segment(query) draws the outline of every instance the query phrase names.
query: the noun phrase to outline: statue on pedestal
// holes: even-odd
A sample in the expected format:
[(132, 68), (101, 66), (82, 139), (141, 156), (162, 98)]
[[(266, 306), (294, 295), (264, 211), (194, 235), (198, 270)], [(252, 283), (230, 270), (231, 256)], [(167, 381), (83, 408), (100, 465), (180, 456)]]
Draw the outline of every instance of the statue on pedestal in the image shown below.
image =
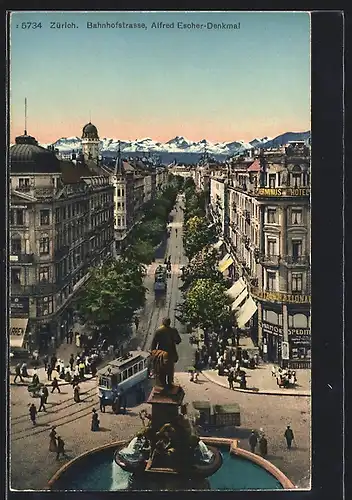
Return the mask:
[(162, 323), (162, 326), (157, 329), (154, 336), (151, 346), (151, 353), (153, 365), (153, 368), (156, 380), (156, 386), (160, 386), (164, 389), (172, 388), (174, 380), (174, 368), (175, 364), (178, 360), (178, 356), (176, 346), (181, 342), (181, 338), (177, 330), (177, 329), (171, 327), (171, 322), (169, 318), (165, 318)]

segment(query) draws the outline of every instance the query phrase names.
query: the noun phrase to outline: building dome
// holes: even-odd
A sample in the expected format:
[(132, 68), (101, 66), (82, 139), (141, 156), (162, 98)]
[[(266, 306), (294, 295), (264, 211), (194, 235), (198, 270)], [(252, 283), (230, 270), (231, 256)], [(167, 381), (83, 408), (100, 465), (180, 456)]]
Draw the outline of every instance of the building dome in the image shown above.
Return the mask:
[(46, 149), (38, 145), (38, 143), (35, 138), (26, 134), (26, 131), (24, 135), (16, 137), (15, 144), (11, 147), (9, 152), (10, 164), (10, 168), (12, 172), (36, 172), (40, 173), (43, 172), (47, 173), (60, 172), (60, 163), (53, 150)]
[(98, 134), (97, 128), (90, 122), (83, 127), (82, 135), (82, 139), (86, 138), (91, 139), (99, 139)]

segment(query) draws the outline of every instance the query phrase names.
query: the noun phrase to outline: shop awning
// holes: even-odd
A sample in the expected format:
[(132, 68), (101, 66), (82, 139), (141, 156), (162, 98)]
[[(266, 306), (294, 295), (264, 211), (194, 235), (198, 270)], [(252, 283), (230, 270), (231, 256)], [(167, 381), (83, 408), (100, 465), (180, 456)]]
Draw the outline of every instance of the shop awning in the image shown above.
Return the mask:
[(231, 307), (231, 308), (233, 311), (239, 307), (242, 302), (246, 299), (248, 295), (248, 291), (247, 288), (245, 288), (236, 299), (233, 303)]
[(233, 260), (230, 254), (226, 254), (224, 258), (219, 262), (218, 268), (221, 273), (223, 273), (232, 263), (233, 265)]
[(218, 242), (213, 245), (212, 245), (214, 249), (219, 250), (222, 246), (224, 243), (224, 241), (223, 240), (219, 240)]
[(27, 327), (28, 323), (28, 318), (10, 318), (10, 348), (22, 348)]
[(254, 301), (251, 297), (248, 297), (248, 298), (239, 311), (236, 315), (237, 323), (238, 328), (243, 328), (248, 321), (252, 318), (257, 309), (256, 303)]
[(228, 289), (225, 293), (231, 298), (235, 300), (246, 287), (246, 285), (243, 279), (241, 278), (235, 282), (232, 286), (232, 287)]

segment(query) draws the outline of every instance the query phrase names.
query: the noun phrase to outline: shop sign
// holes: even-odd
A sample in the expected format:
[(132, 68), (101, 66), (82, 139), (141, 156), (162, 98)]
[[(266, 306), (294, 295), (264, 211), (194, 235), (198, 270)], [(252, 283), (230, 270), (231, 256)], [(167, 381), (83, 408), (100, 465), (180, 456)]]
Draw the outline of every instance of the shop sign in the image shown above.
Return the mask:
[(281, 326), (272, 324), (263, 321), (259, 321), (259, 326), (261, 326), (264, 332), (276, 335), (283, 335), (283, 329)]
[(256, 298), (267, 301), (271, 302), (290, 303), (300, 304), (307, 303), (311, 302), (311, 295), (295, 294), (289, 294), (281, 292), (268, 291), (264, 291), (254, 287), (251, 291)]
[(284, 341), (281, 344), (281, 356), (282, 360), (288, 360), (289, 358), (289, 346), (288, 342)]
[(256, 196), (271, 197), (287, 197), (306, 196), (310, 196), (310, 188), (294, 188), (289, 187), (285, 188), (258, 188), (254, 191)]
[(29, 297), (12, 297), (11, 300), (10, 304), (10, 308), (11, 314), (21, 313), (22, 314), (24, 313), (29, 314)]
[(311, 343), (311, 332), (309, 328), (292, 328), (288, 330), (289, 338), (289, 339), (292, 344), (299, 345), (297, 344), (306, 345), (310, 345)]

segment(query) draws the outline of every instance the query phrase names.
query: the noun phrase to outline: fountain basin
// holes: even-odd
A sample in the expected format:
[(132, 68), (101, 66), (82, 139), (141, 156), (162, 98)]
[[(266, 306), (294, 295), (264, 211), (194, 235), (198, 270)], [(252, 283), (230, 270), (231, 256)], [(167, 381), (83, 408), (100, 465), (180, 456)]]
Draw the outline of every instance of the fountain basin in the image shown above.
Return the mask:
[[(258, 490), (295, 489), (295, 487), (283, 473), (272, 464), (263, 458), (234, 446), (234, 440), (225, 438), (213, 438), (204, 437), (200, 439), (208, 446), (214, 446), (220, 450), (223, 458), (222, 467), (208, 479), (206, 485), (199, 483), (198, 487), (189, 486), (183, 487), (181, 483), (174, 483), (174, 489), (250, 490)], [(115, 450), (127, 445), (128, 441), (119, 441), (90, 450), (67, 463), (59, 469), (49, 482), (49, 489), (59, 491), (65, 490), (73, 491), (77, 490), (90, 491), (113, 491), (135, 489), (130, 487), (131, 474), (121, 469), (114, 461)], [(143, 489), (158, 490), (164, 489), (157, 478), (158, 474), (150, 474), (154, 478), (154, 487), (152, 481), (150, 487)]]

